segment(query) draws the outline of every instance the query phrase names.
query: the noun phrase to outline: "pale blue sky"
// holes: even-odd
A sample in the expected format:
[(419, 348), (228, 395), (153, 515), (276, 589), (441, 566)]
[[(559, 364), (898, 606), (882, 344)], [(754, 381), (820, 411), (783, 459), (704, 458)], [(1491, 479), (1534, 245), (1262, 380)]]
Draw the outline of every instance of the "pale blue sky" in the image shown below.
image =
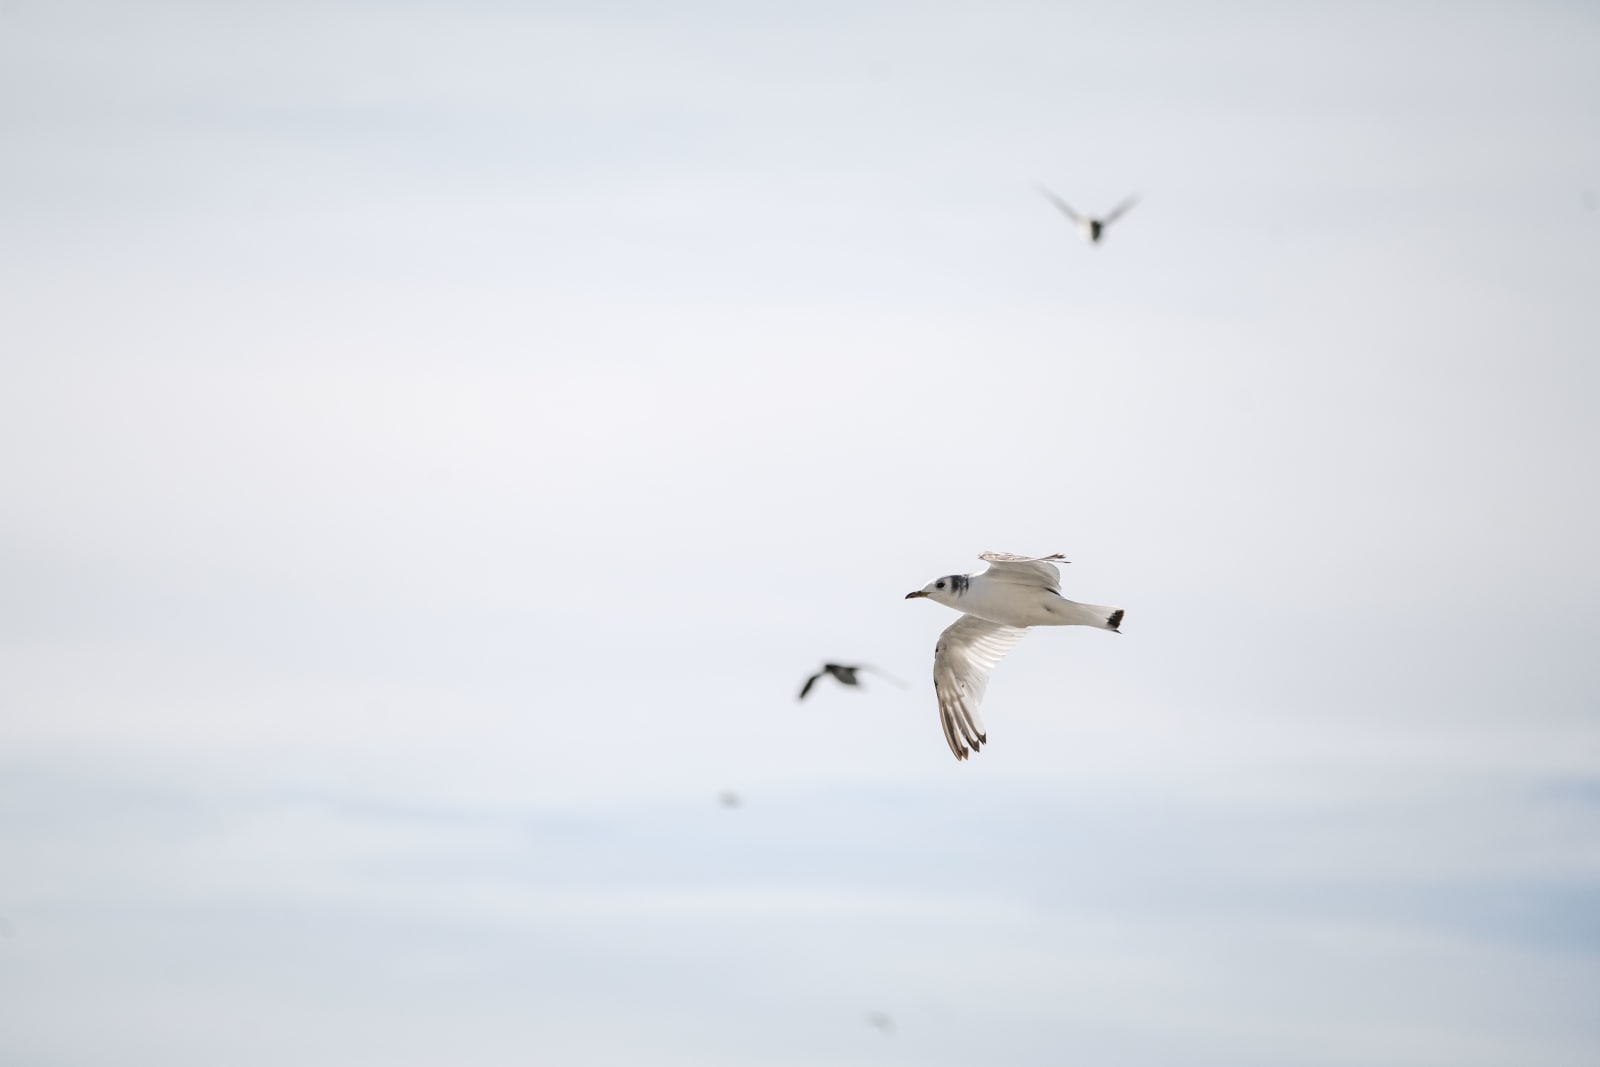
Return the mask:
[[(23, 1064), (666, 1063), (1589, 1064), (1600, 1046), (1600, 784), (1595, 343), (1600, 334), (1600, 16), (1581, 5), (1046, 5), (538, 6), (413, 4), (0, 5), (0, 350), (0, 1006), (0, 1059)], [(995, 673), (986, 706), (991, 746), (957, 766), (939, 732), (927, 671), (947, 611), (902, 595), (992, 549), (1068, 553), (1067, 595), (1127, 608), (1125, 631), (1033, 634)], [(866, 658), (915, 683), (792, 697), (823, 657)], [(1087, 211), (1144, 195), (1101, 247), (1087, 248), (1030, 186), (1039, 180)], [(880, 1008), (900, 1023), (887, 1039), (863, 1021)]]

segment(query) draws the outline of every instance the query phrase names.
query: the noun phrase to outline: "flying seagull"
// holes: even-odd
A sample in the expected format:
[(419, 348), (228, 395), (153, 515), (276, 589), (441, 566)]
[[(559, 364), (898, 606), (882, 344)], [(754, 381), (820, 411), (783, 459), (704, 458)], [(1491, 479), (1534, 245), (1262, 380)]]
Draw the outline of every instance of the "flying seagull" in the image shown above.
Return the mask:
[(942, 633), (936, 646), (933, 675), (944, 734), (956, 759), (963, 760), (988, 740), (979, 710), (989, 673), (1031, 626), (1085, 625), (1118, 632), (1124, 613), (1120, 608), (1076, 603), (1060, 596), (1058, 562), (1068, 562), (1059, 554), (1030, 558), (1002, 552), (984, 552), (979, 558), (991, 564), (981, 575), (948, 575), (906, 595), (906, 599), (927, 598), (965, 613)]
[(1128, 211), (1138, 202), (1138, 196), (1131, 196), (1125, 199), (1103, 217), (1082, 216), (1063, 200), (1043, 185), (1037, 185), (1038, 191), (1079, 228), (1084, 237), (1092, 244), (1099, 243), (1106, 228)]
[(869, 671), (886, 678), (895, 684), (903, 687), (904, 683), (900, 682), (879, 669), (864, 665), (847, 665), (831, 663), (825, 663), (820, 671), (810, 676), (802, 686), (797, 699), (804, 700), (817, 681), (826, 676), (831, 676), (843, 685), (856, 687), (860, 685), (858, 672)]

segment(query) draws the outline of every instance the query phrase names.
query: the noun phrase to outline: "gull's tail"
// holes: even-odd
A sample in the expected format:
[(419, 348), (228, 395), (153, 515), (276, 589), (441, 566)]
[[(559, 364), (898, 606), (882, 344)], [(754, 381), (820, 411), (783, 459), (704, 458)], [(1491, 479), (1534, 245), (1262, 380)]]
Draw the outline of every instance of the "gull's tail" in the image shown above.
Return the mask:
[(1100, 605), (1083, 604), (1063, 600), (1062, 605), (1052, 613), (1062, 616), (1059, 625), (1084, 625), (1119, 632), (1124, 615), (1124, 609)]

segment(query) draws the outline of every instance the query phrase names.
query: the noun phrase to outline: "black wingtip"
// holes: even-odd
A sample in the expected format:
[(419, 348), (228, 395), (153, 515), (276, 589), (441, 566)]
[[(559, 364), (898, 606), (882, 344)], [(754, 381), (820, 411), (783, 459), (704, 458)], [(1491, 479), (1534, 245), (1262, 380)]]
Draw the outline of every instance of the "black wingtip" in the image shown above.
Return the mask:
[(1117, 609), (1108, 617), (1107, 624), (1108, 628), (1116, 632), (1120, 632), (1119, 628), (1124, 616), (1124, 609)]

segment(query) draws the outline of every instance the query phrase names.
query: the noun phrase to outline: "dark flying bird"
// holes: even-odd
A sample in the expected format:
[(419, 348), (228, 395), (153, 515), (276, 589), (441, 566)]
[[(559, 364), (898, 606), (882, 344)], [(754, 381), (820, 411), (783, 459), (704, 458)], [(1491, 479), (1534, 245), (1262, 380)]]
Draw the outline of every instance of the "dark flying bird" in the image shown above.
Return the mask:
[(1042, 185), (1037, 185), (1038, 191), (1079, 228), (1086, 240), (1093, 244), (1099, 243), (1106, 228), (1128, 211), (1138, 202), (1138, 196), (1129, 196), (1103, 217), (1082, 216), (1058, 196)]
[(830, 675), (843, 685), (857, 687), (861, 684), (857, 674), (862, 671), (869, 671), (886, 678), (895, 684), (903, 687), (904, 683), (897, 680), (878, 669), (865, 665), (847, 665), (831, 663), (825, 663), (822, 669), (808, 678), (799, 692), (798, 699), (803, 700), (808, 694), (819, 679)]

